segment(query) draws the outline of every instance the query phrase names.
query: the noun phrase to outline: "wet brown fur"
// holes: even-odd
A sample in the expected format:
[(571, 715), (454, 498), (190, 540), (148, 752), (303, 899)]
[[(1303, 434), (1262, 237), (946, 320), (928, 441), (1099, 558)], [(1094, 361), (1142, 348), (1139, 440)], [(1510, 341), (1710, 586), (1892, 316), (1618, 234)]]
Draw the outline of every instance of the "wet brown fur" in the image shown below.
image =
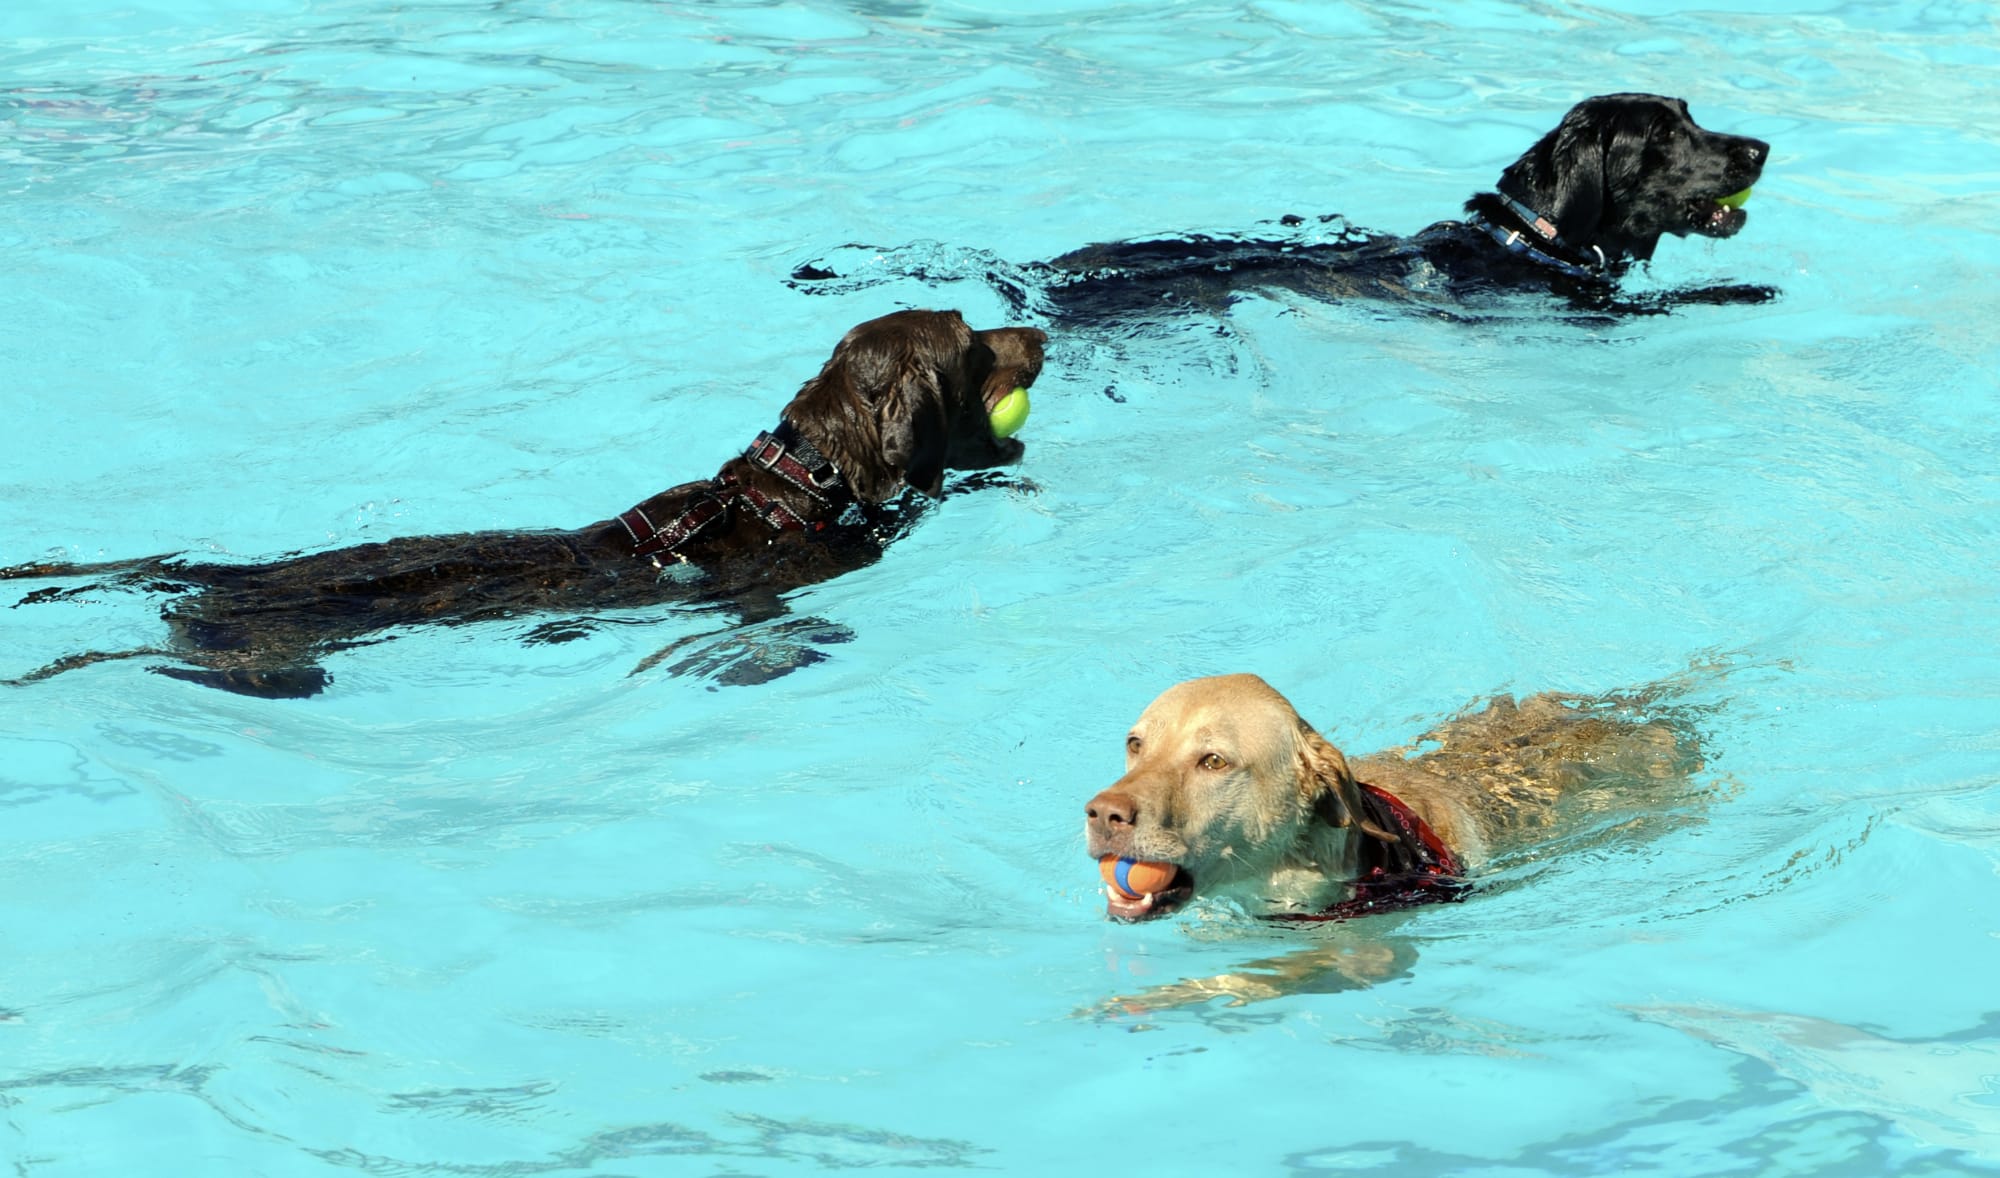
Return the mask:
[[(682, 546), (666, 573), (635, 553), (631, 537), (614, 516), (574, 530), (506, 531), (401, 538), (258, 563), (229, 564), (166, 556), (100, 565), (39, 563), (0, 569), (0, 579), (95, 577), (83, 588), (52, 587), (29, 593), (20, 604), (56, 600), (108, 587), (172, 593), (162, 611), (170, 632), (165, 647), (71, 655), (11, 682), (24, 683), (108, 659), (163, 655), (190, 665), (160, 667), (165, 673), (245, 694), (280, 697), (314, 694), (329, 680), (316, 661), (324, 652), (377, 639), (385, 628), (424, 623), (461, 623), (561, 611), (575, 614), (679, 600), (768, 603), (776, 593), (836, 576), (878, 558), (886, 532), (879, 522), (843, 521), (841, 504), (823, 504), (770, 471), (737, 456), (710, 478), (682, 483), (639, 504), (649, 519), (664, 526), (730, 479), (783, 504), (809, 524), (809, 531), (778, 531), (751, 512), (734, 508)], [(1040, 371), (1045, 334), (1031, 327), (972, 331), (957, 311), (902, 311), (855, 326), (783, 413), (837, 467), (861, 508), (882, 509), (909, 491), (936, 498), (946, 469), (980, 469), (1015, 461), (1023, 450), (1018, 440), (993, 438), (986, 413), (1009, 389), (1032, 384)]]

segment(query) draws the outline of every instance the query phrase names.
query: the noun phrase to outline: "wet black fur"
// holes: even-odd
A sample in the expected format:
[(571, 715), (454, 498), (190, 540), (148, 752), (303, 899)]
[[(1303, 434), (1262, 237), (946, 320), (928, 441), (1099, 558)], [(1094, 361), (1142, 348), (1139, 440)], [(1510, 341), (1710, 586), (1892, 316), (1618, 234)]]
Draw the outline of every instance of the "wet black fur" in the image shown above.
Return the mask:
[[(1465, 221), (1441, 221), (1408, 238), (1355, 230), (1339, 217), (1289, 218), (1246, 235), (1187, 235), (1086, 246), (1054, 259), (984, 275), (1024, 309), (1036, 305), (1060, 325), (1073, 326), (1188, 308), (1223, 309), (1245, 290), (1286, 290), (1326, 300), (1378, 299), (1450, 316), (1483, 295), (1536, 290), (1555, 295), (1576, 309), (1621, 314), (1656, 313), (1690, 303), (1762, 303), (1776, 296), (1768, 286), (1731, 284), (1636, 296), (1621, 296), (1617, 280), (1634, 261), (1650, 260), (1662, 235), (1732, 236), (1746, 217), (1715, 202), (1757, 182), (1770, 147), (1757, 139), (1708, 131), (1694, 123), (1681, 99), (1645, 94), (1612, 94), (1585, 99), (1502, 173), (1495, 188), (1555, 222), (1561, 242), (1555, 256), (1597, 272), (1578, 275), (1506, 248), (1483, 230)], [(1504, 228), (1524, 228), (1494, 192), (1482, 192), (1465, 202), (1465, 210)], [(807, 263), (793, 273), (795, 290), (839, 289), (841, 276), (826, 265)]]

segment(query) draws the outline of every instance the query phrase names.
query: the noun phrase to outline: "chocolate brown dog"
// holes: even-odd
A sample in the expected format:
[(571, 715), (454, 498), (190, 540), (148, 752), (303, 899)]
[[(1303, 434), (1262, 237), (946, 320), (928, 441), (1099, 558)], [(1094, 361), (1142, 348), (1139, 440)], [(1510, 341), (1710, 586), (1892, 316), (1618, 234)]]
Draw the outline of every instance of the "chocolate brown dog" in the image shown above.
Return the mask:
[(70, 655), (12, 682), (27, 682), (107, 659), (165, 655), (188, 665), (155, 667), (161, 673), (240, 693), (276, 698), (315, 695), (331, 680), (316, 660), (329, 651), (371, 640), (388, 628), (425, 623), (464, 623), (552, 612), (577, 613), (674, 601), (745, 603), (747, 612), (768, 609), (777, 592), (821, 581), (874, 561), (920, 506), (909, 495), (940, 497), (945, 471), (989, 468), (1018, 460), (1022, 443), (993, 436), (987, 413), (1014, 388), (1031, 386), (1042, 368), (1045, 333), (1030, 327), (972, 331), (957, 311), (910, 311), (875, 318), (848, 331), (820, 371), (790, 401), (777, 425), (711, 477), (675, 486), (614, 517), (575, 530), (505, 531), (403, 538), (252, 564), (228, 564), (168, 556), (104, 564), (34, 563), (0, 570), (0, 579), (91, 577), (92, 585), (30, 592), (21, 606), (110, 587), (172, 593), (162, 612), (171, 634), (165, 647)]

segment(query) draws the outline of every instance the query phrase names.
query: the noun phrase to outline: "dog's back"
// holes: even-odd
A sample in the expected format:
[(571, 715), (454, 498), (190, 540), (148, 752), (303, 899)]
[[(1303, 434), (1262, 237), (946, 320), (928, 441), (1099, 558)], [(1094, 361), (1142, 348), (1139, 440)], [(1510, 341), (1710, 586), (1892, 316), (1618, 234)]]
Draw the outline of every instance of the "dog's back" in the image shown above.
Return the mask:
[(1077, 325), (1198, 312), (1220, 313), (1247, 292), (1282, 292), (1330, 302), (1361, 300), (1390, 303), (1413, 313), (1474, 321), (1504, 313), (1504, 297), (1541, 291), (1559, 300), (1553, 310), (1587, 316), (1661, 314), (1683, 305), (1759, 304), (1777, 295), (1769, 286), (1727, 283), (1622, 295), (1618, 281), (1632, 264), (1651, 259), (1661, 236), (1732, 237), (1746, 222), (1742, 206), (1770, 154), (1770, 144), (1749, 137), (1712, 132), (1696, 124), (1680, 98), (1622, 92), (1586, 98), (1503, 172), (1492, 190), (1477, 192), (1464, 204), (1465, 219), (1440, 221), (1409, 237), (1358, 230), (1339, 215), (1287, 216), (1244, 233), (1194, 233), (1092, 244), (1045, 262), (1016, 266), (984, 254), (967, 259), (935, 256), (935, 250), (864, 248), (853, 266), (805, 262), (791, 276), (793, 289), (840, 294), (888, 277), (987, 279), (1016, 307), (1035, 305), (1059, 324)]
[(1385, 789), (1420, 809), (1437, 808), (1475, 859), (1491, 859), (1536, 841), (1562, 835), (1604, 815), (1660, 813), (1703, 766), (1702, 738), (1685, 709), (1662, 701), (1660, 689), (1592, 696), (1550, 692), (1525, 697), (1497, 696), (1446, 719), (1407, 745), (1354, 759), (1356, 777)]

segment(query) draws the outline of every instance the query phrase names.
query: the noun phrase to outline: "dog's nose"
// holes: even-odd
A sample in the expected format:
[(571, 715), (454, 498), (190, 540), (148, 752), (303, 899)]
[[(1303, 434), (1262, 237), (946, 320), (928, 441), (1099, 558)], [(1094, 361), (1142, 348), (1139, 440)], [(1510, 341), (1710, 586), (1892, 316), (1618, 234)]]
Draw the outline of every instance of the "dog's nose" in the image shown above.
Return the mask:
[(1114, 843), (1129, 839), (1139, 813), (1138, 801), (1127, 794), (1113, 790), (1106, 790), (1091, 799), (1086, 808), (1086, 824), (1089, 835)]
[(1767, 142), (1746, 138), (1737, 148), (1737, 154), (1748, 166), (1760, 166), (1768, 157), (1770, 148)]

